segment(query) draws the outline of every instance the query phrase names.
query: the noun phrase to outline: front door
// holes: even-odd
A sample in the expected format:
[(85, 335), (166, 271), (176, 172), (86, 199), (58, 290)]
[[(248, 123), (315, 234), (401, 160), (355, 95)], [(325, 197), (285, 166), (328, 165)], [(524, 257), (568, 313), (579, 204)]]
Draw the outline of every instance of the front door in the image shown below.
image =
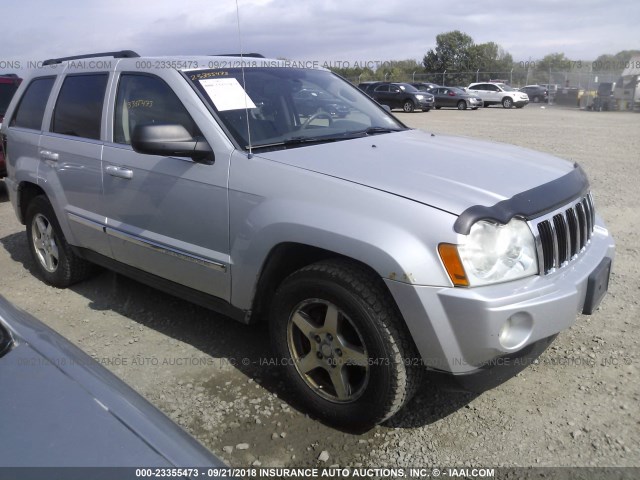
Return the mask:
[(104, 205), (106, 209), (108, 237), (115, 259), (149, 273), (227, 300), (230, 296), (228, 199), (227, 188), (229, 151), (222, 155), (218, 151), (215, 163), (211, 165), (195, 162), (188, 158), (167, 157), (135, 153), (131, 146), (131, 136), (136, 126), (144, 124), (181, 124), (194, 136), (201, 135), (200, 130), (180, 99), (167, 83), (159, 77), (147, 74), (123, 73), (119, 79), (114, 109), (113, 142), (105, 145), (102, 164), (104, 184)]

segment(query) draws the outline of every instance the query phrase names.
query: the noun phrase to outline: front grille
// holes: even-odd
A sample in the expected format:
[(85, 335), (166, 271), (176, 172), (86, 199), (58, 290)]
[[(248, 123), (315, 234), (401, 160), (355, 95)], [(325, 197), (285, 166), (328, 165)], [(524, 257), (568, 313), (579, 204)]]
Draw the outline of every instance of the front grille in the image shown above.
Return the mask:
[(537, 237), (540, 269), (545, 275), (558, 268), (562, 268), (577, 257), (589, 243), (595, 226), (595, 214), (592, 197), (588, 195), (569, 205), (560, 211), (552, 214), (534, 223), (537, 227)]

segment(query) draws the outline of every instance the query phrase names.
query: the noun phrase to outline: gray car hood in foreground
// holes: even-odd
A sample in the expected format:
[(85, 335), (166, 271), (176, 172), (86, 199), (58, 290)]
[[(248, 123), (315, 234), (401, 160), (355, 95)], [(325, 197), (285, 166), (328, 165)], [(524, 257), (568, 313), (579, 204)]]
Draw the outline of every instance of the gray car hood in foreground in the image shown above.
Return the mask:
[(373, 135), (368, 137), (278, 151), (259, 153), (260, 157), (328, 175), (411, 199), (458, 215), (470, 206), (477, 205), (491, 206), (514, 195), (554, 180), (570, 172), (574, 168), (571, 163), (550, 155), (511, 145), (443, 135), (432, 135), (419, 130), (409, 130), (395, 133)]
[[(69, 477), (54, 474), (47, 469), (23, 471), (20, 467), (221, 467), (223, 463), (167, 417), (101, 365), (51, 329), (26, 313), (15, 308), (0, 296), (0, 323), (10, 331), (14, 341), (14, 347), (0, 359), (0, 478), (44, 478)], [(121, 473), (106, 473), (99, 478), (123, 478)], [(134, 471), (128, 471), (126, 476), (132, 478)], [(82, 475), (81, 469), (74, 478)], [(95, 470), (88, 478), (95, 476)]]

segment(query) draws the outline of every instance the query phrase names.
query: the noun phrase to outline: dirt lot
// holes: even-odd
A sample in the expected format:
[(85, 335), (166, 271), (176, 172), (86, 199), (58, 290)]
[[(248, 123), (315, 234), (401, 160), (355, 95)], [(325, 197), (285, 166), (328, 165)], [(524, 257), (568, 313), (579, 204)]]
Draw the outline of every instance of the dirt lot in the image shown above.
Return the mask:
[[(20, 307), (37, 316), (117, 374), (231, 465), (294, 466), (330, 465), (351, 466), (640, 466), (640, 383), (639, 379), (640, 219), (640, 114), (627, 113), (594, 113), (530, 105), (522, 109), (489, 108), (477, 111), (446, 110), (397, 115), (409, 125), (438, 134), (467, 135), (530, 147), (580, 162), (591, 178), (597, 211), (604, 217), (617, 242), (617, 256), (609, 294), (593, 317), (580, 316), (573, 328), (561, 334), (537, 363), (506, 383), (481, 395), (453, 392), (434, 378), (428, 380), (407, 409), (388, 424), (359, 435), (336, 431), (305, 416), (293, 406), (276, 368), (260, 363), (270, 355), (266, 328), (242, 325), (107, 271), (66, 291), (50, 288), (34, 277), (23, 227), (16, 221), (3, 184), (0, 180), (0, 293)], [(317, 459), (324, 450), (329, 454), (325, 463)]]

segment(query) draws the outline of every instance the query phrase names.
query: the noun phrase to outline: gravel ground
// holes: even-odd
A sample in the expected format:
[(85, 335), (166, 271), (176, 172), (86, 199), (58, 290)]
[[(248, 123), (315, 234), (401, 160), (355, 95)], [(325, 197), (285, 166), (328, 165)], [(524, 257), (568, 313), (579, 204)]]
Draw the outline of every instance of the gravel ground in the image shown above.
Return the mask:
[(438, 134), (466, 135), (530, 147), (580, 162), (591, 178), (597, 211), (604, 217), (617, 242), (617, 257), (608, 295), (594, 316), (580, 316), (571, 329), (562, 333), (536, 363), (502, 385), (479, 395), (458, 392), (436, 377), (429, 378), (407, 408), (388, 424), (362, 434), (336, 431), (300, 413), (281, 382), (277, 368), (263, 364), (270, 357), (266, 328), (245, 326), (107, 271), (66, 291), (48, 287), (34, 277), (23, 227), (16, 221), (3, 184), (0, 180), (0, 294), (36, 316), (100, 361), (201, 441), (232, 466), (508, 466), (640, 466), (640, 406), (638, 333), (640, 197), (638, 166), (640, 155), (640, 115), (629, 113), (595, 113), (530, 105), (523, 109), (490, 108), (477, 111), (446, 110), (398, 115), (408, 125)]

